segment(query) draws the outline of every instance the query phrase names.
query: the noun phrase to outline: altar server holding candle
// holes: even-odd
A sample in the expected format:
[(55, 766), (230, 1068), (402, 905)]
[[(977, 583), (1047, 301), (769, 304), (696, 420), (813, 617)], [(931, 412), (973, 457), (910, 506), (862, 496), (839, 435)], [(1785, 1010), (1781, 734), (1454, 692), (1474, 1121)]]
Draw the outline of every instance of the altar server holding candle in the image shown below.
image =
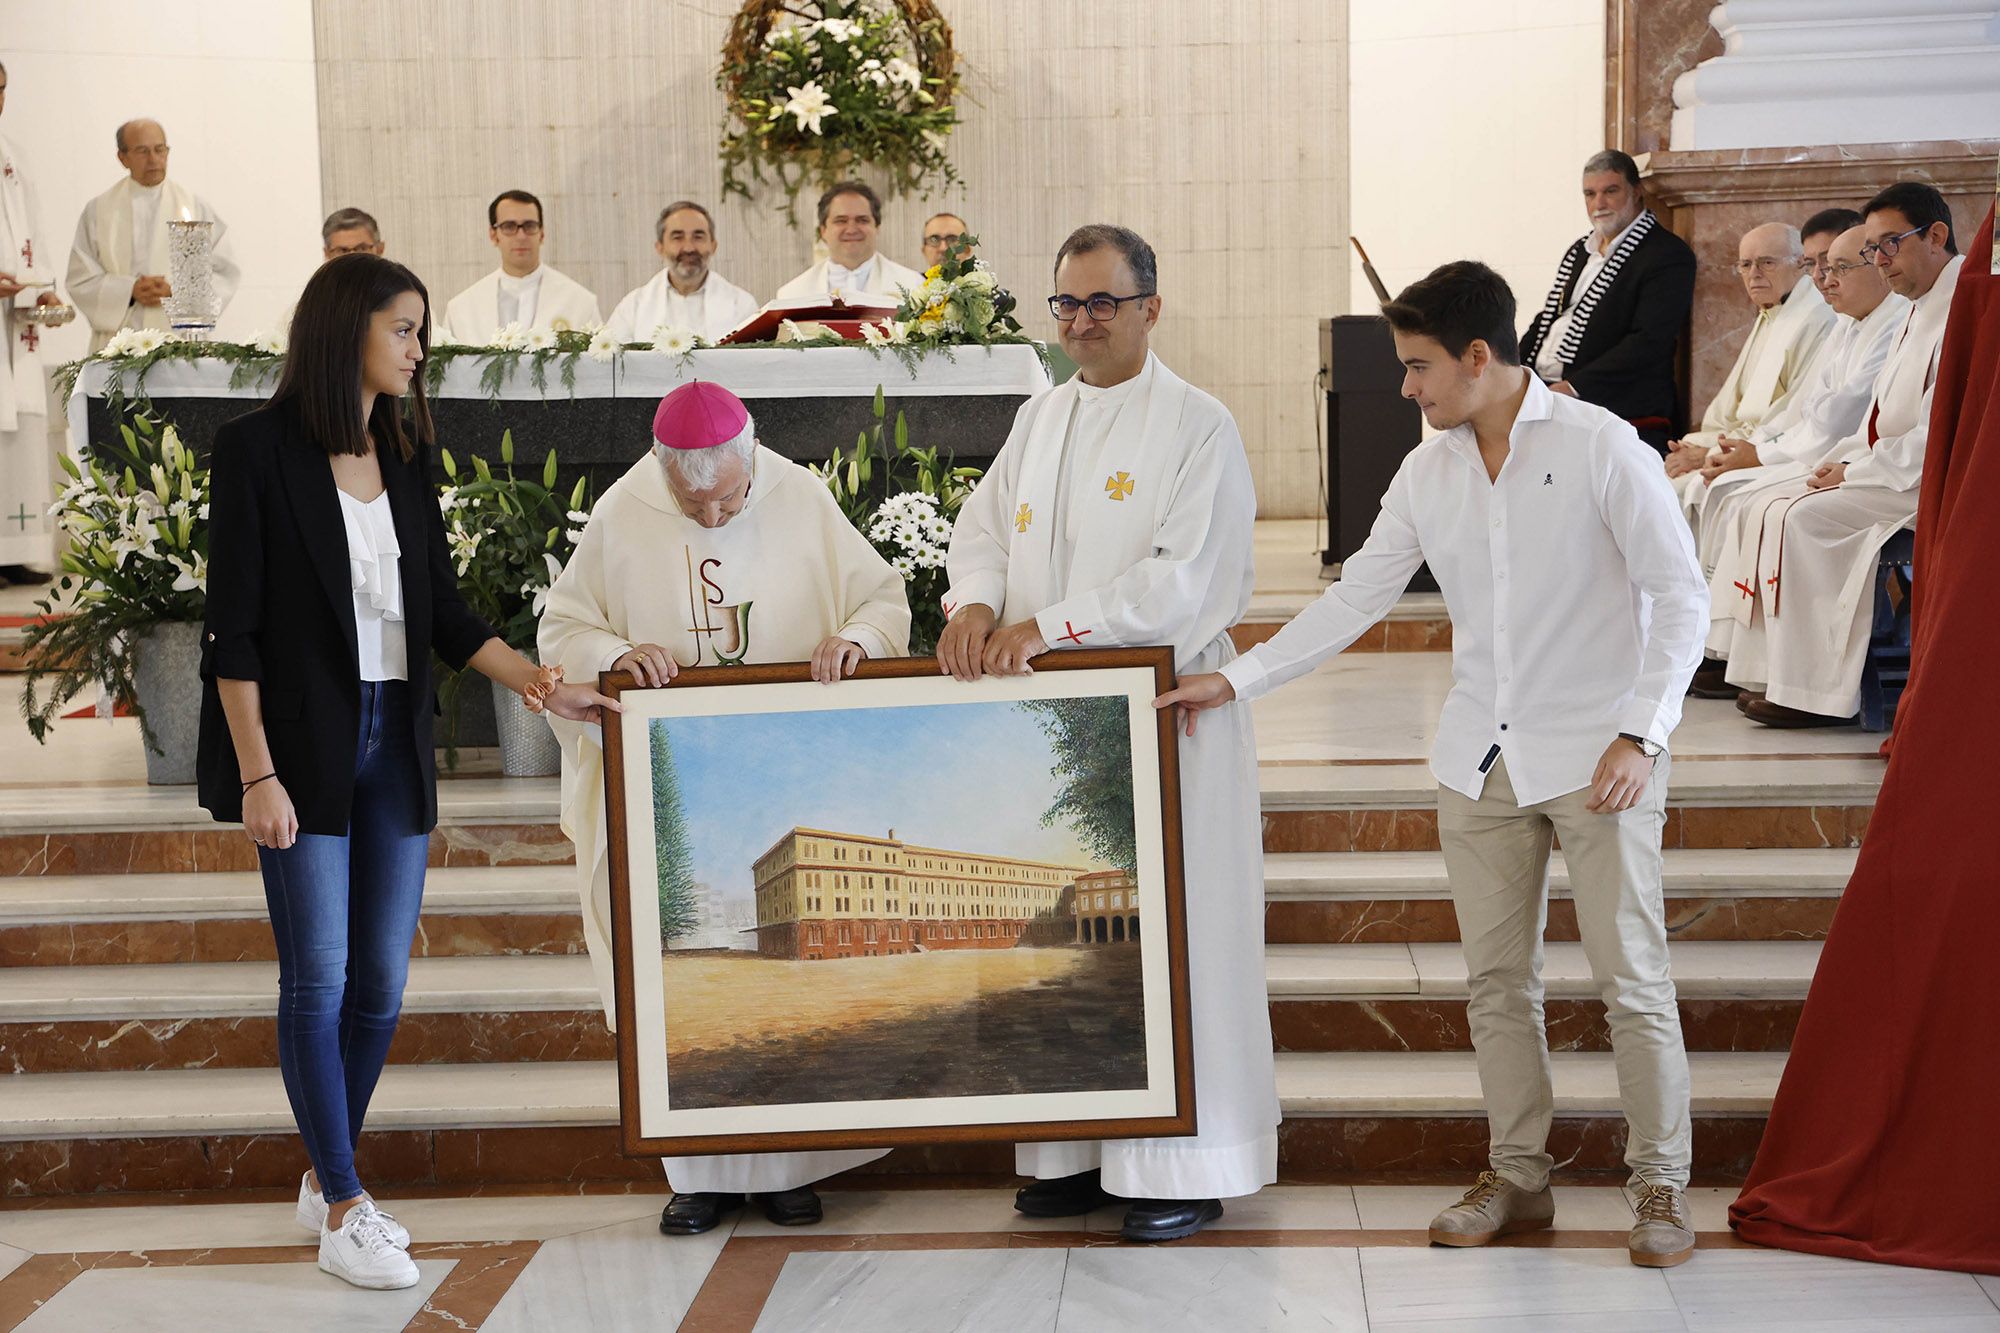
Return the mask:
[(168, 222), (175, 219), (213, 222), (216, 240), (212, 259), (212, 283), (219, 317), (234, 295), (242, 275), (228, 240), (227, 226), (213, 208), (192, 191), (167, 177), (169, 148), (166, 134), (159, 122), (141, 119), (127, 122), (117, 130), (117, 157), (129, 174), (86, 205), (78, 222), (66, 276), (66, 288), (92, 328), (91, 351), (97, 352), (121, 329), (168, 329), (165, 301), (172, 293), (168, 275)]
[[(823, 483), (810, 471), (757, 444), (754, 423), (740, 398), (720, 386), (698, 380), (664, 397), (653, 421), (653, 447), (597, 502), (570, 562), (551, 588), (538, 636), (541, 661), (581, 681), (608, 670), (630, 672), (643, 686), (664, 685), (686, 666), (811, 661), (815, 679), (829, 683), (851, 674), (861, 660), (905, 654), (911, 620), (902, 578), (848, 521)], [(885, 1150), (681, 1156), (664, 1161), (674, 1195), (660, 1219), (665, 1234), (704, 1233), (751, 1195), (771, 1221), (792, 1226), (820, 1221), (822, 1207), (812, 1182), (880, 1157)], [(575, 844), (586, 938), (608, 1019), (615, 1018), (610, 891), (604, 822), (601, 731), (556, 720), (563, 751), (561, 826)]]

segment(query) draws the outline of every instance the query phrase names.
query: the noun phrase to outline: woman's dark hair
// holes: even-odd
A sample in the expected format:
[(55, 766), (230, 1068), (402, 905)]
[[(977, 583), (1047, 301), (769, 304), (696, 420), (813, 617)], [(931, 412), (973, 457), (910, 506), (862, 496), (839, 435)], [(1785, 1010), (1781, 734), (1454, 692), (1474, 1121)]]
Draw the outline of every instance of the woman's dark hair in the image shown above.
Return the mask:
[(290, 403), (311, 439), (330, 454), (365, 455), (371, 434), (378, 445), (392, 445), (405, 462), (434, 439), (421, 366), (411, 383), (407, 421), (400, 400), (380, 393), (366, 422), (360, 411), (363, 349), (373, 316), (405, 292), (415, 292), (424, 301), (424, 315), (418, 334), (425, 359), (429, 356), (430, 310), (426, 287), (408, 267), (380, 256), (358, 252), (322, 263), (305, 287), (292, 315), (285, 366), (271, 403)]
[(1393, 330), (1409, 335), (1431, 337), (1452, 357), (1461, 357), (1474, 340), (1485, 340), (1495, 359), (1508, 366), (1521, 364), (1515, 327), (1515, 300), (1503, 277), (1485, 264), (1470, 260), (1447, 263), (1404, 290), (1381, 308)]

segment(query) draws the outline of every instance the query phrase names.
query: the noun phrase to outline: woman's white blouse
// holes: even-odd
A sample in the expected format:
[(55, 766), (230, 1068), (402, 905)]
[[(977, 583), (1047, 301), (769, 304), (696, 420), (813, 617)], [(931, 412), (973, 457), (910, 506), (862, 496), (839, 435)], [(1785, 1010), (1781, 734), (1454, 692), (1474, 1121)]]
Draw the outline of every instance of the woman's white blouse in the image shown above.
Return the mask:
[(347, 541), (361, 680), (408, 680), (407, 643), (399, 562), (401, 553), (386, 492), (365, 503), (343, 491), (338, 491)]

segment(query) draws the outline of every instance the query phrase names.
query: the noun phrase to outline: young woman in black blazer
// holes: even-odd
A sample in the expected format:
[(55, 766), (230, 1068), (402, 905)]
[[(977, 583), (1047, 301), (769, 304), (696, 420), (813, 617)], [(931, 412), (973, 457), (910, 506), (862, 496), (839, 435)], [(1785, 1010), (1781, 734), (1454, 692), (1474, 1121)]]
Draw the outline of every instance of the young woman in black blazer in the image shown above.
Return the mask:
[(365, 1195), (353, 1165), (363, 1119), (396, 1027), (436, 812), (431, 654), (521, 691), (525, 707), (598, 722), (616, 704), (585, 685), (566, 685), (507, 646), (460, 598), (429, 469), (432, 428), (419, 369), (429, 346), (427, 290), (405, 266), (359, 253), (326, 262), (308, 283), (295, 310), (286, 367), (271, 402), (218, 431), (211, 460), (211, 535), (198, 767), (200, 802), (221, 822), (242, 822), (257, 848), (280, 964), (278, 1022), (280, 1069), (312, 1167), (300, 1184), (298, 1220), (320, 1236), (319, 1267), (361, 1287), (405, 1288), (418, 1280), (405, 1231)]

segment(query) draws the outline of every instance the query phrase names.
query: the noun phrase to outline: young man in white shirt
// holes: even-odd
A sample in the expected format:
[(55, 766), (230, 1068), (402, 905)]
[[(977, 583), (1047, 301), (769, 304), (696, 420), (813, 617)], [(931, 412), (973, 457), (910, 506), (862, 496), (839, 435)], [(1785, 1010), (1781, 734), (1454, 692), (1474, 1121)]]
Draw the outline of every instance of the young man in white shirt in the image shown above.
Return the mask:
[(1343, 564), (1342, 578), (1271, 640), (1211, 674), (1188, 676), (1159, 705), (1179, 704), (1191, 730), (1199, 711), (1258, 696), (1306, 673), (1382, 619), (1422, 562), (1435, 572), (1454, 625), (1453, 687), (1444, 704), (1430, 763), (1439, 783), (1439, 830), (1468, 965), (1470, 1026), (1491, 1126), (1491, 1169), (1430, 1227), (1433, 1243), (1466, 1247), (1552, 1223), (1546, 1141), (1554, 1111), (1539, 976), (1550, 839), (1561, 836), (1582, 942), (1607, 1010), (1629, 1136), (1626, 1157), (1637, 1220), (1628, 1244), (1634, 1263), (1657, 1268), (1685, 1261), (1695, 1245), (1684, 1198), (1691, 1157), (1690, 1087), (1663, 921), (1661, 850), (1668, 770), (1665, 748), (1707, 629), (1708, 598), (1688, 529), (1656, 456), (1627, 424), (1602, 408), (1553, 392), (1519, 363), (1512, 294), (1497, 273), (1473, 261), (1444, 265), (1384, 307), (1407, 372), (1403, 390), (1441, 433), (1412, 451), (1391, 483), (1368, 541)]

